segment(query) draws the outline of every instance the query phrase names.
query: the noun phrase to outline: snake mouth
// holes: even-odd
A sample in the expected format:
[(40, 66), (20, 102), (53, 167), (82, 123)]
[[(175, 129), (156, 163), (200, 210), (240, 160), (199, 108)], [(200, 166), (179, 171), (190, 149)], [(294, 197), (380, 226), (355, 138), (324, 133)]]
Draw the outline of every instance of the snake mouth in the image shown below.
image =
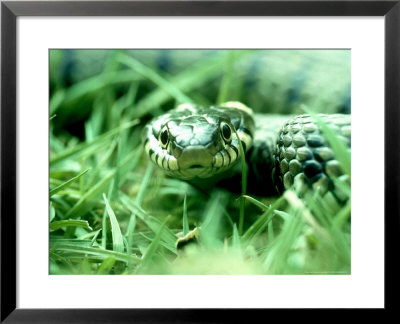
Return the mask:
[(198, 146), (190, 146), (184, 149), (178, 159), (177, 158), (180, 169), (193, 169), (191, 170), (208, 168), (212, 167), (213, 159), (213, 154), (207, 149), (200, 145)]
[(196, 164), (191, 166), (190, 165), (189, 169), (200, 169), (204, 168), (202, 165)]
[(213, 166), (213, 160), (214, 156), (210, 151), (203, 146), (199, 145), (194, 146), (189, 146), (185, 148), (177, 159), (179, 167), (179, 172), (181, 177), (186, 178), (190, 178), (199, 177), (203, 178), (205, 177), (209, 177)]

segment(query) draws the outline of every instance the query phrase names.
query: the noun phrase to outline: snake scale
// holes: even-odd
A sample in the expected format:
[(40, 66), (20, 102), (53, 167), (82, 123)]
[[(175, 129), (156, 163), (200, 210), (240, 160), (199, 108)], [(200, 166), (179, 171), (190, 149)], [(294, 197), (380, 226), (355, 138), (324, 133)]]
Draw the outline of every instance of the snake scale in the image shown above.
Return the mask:
[[(240, 164), (240, 154), (239, 139), (246, 156), (249, 172), (250, 184), (257, 183), (259, 193), (265, 194), (278, 193), (292, 187), (301, 195), (308, 191), (319, 190), (321, 195), (331, 192), (339, 202), (342, 198), (340, 191), (336, 189), (333, 182), (334, 178), (344, 175), (332, 149), (314, 119), (307, 114), (293, 116), (281, 115), (254, 114), (252, 110), (240, 102), (228, 102), (217, 106), (200, 107), (190, 104), (183, 104), (148, 123), (145, 129), (144, 142), (145, 150), (152, 161), (170, 176), (186, 180), (204, 179), (203, 182), (229, 177)], [(351, 115), (341, 114), (318, 114), (319, 118), (326, 124), (349, 149), (351, 145)]]

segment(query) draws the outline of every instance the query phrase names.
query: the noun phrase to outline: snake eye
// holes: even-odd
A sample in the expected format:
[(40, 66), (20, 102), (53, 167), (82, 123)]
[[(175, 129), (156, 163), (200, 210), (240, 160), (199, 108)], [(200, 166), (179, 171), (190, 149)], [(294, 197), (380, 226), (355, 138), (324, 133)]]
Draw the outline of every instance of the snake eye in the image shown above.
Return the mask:
[(231, 128), (226, 122), (222, 122), (220, 126), (222, 136), (225, 141), (230, 141), (232, 133)]
[(164, 127), (161, 132), (159, 136), (159, 139), (163, 148), (167, 148), (166, 147), (168, 143), (169, 137), (168, 129), (165, 127)]

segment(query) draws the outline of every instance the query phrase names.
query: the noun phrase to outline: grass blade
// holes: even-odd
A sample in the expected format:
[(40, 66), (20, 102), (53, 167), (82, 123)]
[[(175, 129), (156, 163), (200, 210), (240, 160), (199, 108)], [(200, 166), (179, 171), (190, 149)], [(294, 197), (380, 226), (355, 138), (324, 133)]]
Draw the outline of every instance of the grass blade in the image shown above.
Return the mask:
[(205, 212), (203, 216), (203, 220), (202, 224), (200, 228), (201, 234), (200, 233), (201, 239), (205, 246), (209, 248), (215, 248), (221, 245), (220, 237), (218, 237), (220, 226), (221, 228), (221, 221), (223, 214), (227, 201), (227, 196), (225, 192), (221, 191), (214, 191), (211, 196), (205, 208)]
[(349, 200), (345, 206), (339, 211), (334, 219), (335, 224), (340, 228), (342, 226), (346, 223), (347, 223), (351, 216), (351, 201)]
[(247, 179), (247, 165), (245, 159), (245, 155), (241, 140), (235, 128), (234, 129), (234, 130), (237, 140), (239, 144), (239, 148), (241, 163), (242, 188), (241, 192), (240, 203), (239, 227), (239, 234), (241, 235), (243, 232), (243, 228), (245, 213), (245, 200), (244, 196), (246, 195)]
[[(191, 67), (186, 69), (183, 72), (169, 79), (170, 83), (175, 85), (182, 92), (187, 93), (205, 84), (220, 73), (221, 65), (223, 65), (226, 59), (226, 54), (217, 54), (196, 64)], [(156, 89), (140, 100), (135, 107), (134, 116), (138, 118), (155, 110), (162, 104), (168, 101), (171, 97), (171, 95), (162, 89)], [(237, 55), (237, 60), (238, 60), (247, 56), (256, 53), (252, 50), (240, 51)]]
[(233, 229), (232, 243), (232, 247), (238, 250), (240, 250), (241, 249), (240, 238), (237, 228), (236, 224), (234, 224)]
[(235, 51), (230, 51), (227, 56), (225, 64), (225, 69), (218, 95), (217, 104), (219, 104), (225, 102), (229, 99), (229, 91), (232, 81), (233, 71), (235, 59)]
[(111, 256), (115, 258), (116, 260), (121, 261), (126, 263), (131, 262), (136, 264), (141, 262), (140, 258), (134, 255), (129, 255), (125, 253), (116, 252), (116, 251), (105, 250), (101, 248), (93, 247), (88, 247), (80, 246), (65, 244), (54, 244), (51, 248), (52, 251), (58, 251), (64, 254), (69, 254), (69, 257), (73, 257), (75, 256), (80, 257), (85, 257), (88, 255), (94, 256), (95, 258), (103, 260)]
[(57, 154), (50, 157), (50, 165), (54, 164), (71, 157), (77, 155), (79, 156), (87, 152), (87, 150), (98, 144), (101, 144), (104, 140), (108, 139), (117, 134), (121, 132), (138, 124), (139, 123), (138, 119), (133, 121), (125, 124), (111, 130), (99, 136), (91, 142), (84, 142), (80, 144), (76, 145), (69, 149), (64, 150), (62, 153)]
[[(136, 197), (136, 202), (139, 207), (142, 203), (146, 189), (150, 180), (154, 167), (153, 163), (149, 163), (146, 170), (140, 189)], [(136, 225), (136, 214), (134, 213), (133, 212), (130, 218), (127, 230), (126, 235), (128, 239), (128, 251), (129, 253), (133, 242), (133, 235)]]
[(115, 71), (98, 75), (75, 84), (66, 90), (64, 89), (55, 92), (52, 96), (50, 100), (50, 115), (52, 115), (63, 105), (67, 105), (74, 101), (86, 96), (91, 93), (96, 93), (106, 87), (121, 83), (130, 83), (134, 81), (138, 81), (142, 79), (142, 77), (138, 75), (133, 75), (130, 71), (126, 71), (123, 70), (119, 71)]
[(281, 197), (259, 217), (256, 222), (253, 223), (250, 227), (244, 234), (241, 239), (245, 241), (250, 241), (256, 234), (260, 229), (261, 228), (271, 221), (274, 216), (273, 212), (279, 207), (284, 200), (284, 197)]
[(70, 219), (68, 220), (55, 221), (49, 224), (50, 231), (55, 231), (64, 227), (81, 227), (91, 231), (93, 230), (89, 225), (88, 221)]
[(49, 222), (53, 222), (52, 221), (55, 217), (56, 214), (55, 209), (51, 201), (50, 203), (50, 207), (49, 205), (50, 210), (49, 215)]
[(107, 213), (109, 217), (111, 225), (111, 230), (113, 242), (113, 250), (117, 252), (121, 252), (121, 254), (124, 250), (124, 244), (122, 234), (119, 225), (118, 221), (112, 208), (111, 207), (105, 194), (103, 192), (103, 197), (106, 207)]
[(97, 272), (98, 275), (104, 275), (109, 274), (116, 261), (115, 257), (111, 256), (109, 257), (107, 257), (101, 264)]
[(179, 103), (192, 103), (192, 100), (187, 96), (178, 88), (174, 86), (174, 83), (167, 81), (153, 70), (149, 68), (132, 57), (124, 54), (119, 54), (118, 58), (119, 62), (123, 63), (144, 77), (150, 80), (156, 84), (160, 89), (162, 89), (172, 97)]
[(259, 201), (260, 200), (255, 199), (252, 197), (245, 195), (242, 197), (244, 198), (258, 207), (264, 211), (268, 209), (269, 208), (271, 207), (269, 206), (268, 206)]
[(308, 109), (303, 105), (303, 110), (307, 112), (317, 123), (321, 130), (331, 147), (334, 153), (337, 160), (345, 173), (351, 178), (351, 154), (349, 149), (344, 142), (337, 138), (337, 134), (316, 114)]
[[(158, 233), (160, 227), (162, 223), (160, 220), (150, 215), (134, 202), (128, 196), (121, 192), (120, 195), (120, 199), (121, 203), (129, 209), (133, 213), (141, 219), (154, 233)], [(176, 250), (175, 245), (177, 238), (175, 234), (170, 230), (166, 227), (163, 232), (161, 237), (162, 241), (166, 243), (167, 248), (172, 252), (176, 254)]]
[[(116, 170), (115, 169), (112, 171), (99, 182), (88, 190), (85, 194), (83, 194), (76, 204), (66, 213), (65, 217), (73, 217), (78, 214), (83, 214), (92, 208), (97, 202), (96, 198), (101, 197), (101, 194), (113, 179), (115, 175)], [(127, 155), (124, 159), (120, 164), (120, 168), (123, 168), (122, 172), (126, 172), (138, 161), (135, 157), (138, 151), (134, 151)]]
[(91, 168), (87, 169), (76, 176), (72, 178), (60, 185), (50, 190), (50, 197), (57, 193), (61, 190), (66, 187), (73, 182), (77, 180), (82, 176), (87, 173), (90, 169)]
[(146, 265), (153, 256), (157, 249), (159, 245), (162, 235), (165, 226), (169, 219), (169, 215), (161, 225), (156, 235), (150, 244), (147, 248), (146, 251), (142, 257), (142, 262), (140, 266), (141, 267)]
[(189, 226), (187, 212), (187, 206), (186, 199), (187, 201), (187, 197), (186, 193), (184, 197), (183, 210), (183, 236), (186, 236), (189, 232)]

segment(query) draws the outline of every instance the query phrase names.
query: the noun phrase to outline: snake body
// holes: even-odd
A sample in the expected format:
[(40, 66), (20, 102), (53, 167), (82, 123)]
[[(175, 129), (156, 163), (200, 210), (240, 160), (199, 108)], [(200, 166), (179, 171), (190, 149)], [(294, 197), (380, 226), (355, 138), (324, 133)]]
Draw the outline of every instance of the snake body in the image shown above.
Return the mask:
[[(209, 179), (220, 176), (224, 177), (240, 162), (240, 141), (250, 168), (249, 179), (256, 179), (266, 193), (279, 192), (294, 186), (298, 193), (303, 193), (310, 188), (318, 188), (322, 196), (330, 190), (340, 201), (340, 194), (335, 191), (332, 179), (343, 175), (342, 171), (333, 151), (314, 119), (307, 114), (294, 116), (254, 114), (250, 108), (239, 102), (229, 102), (213, 107), (199, 107), (189, 104), (183, 104), (165, 114), (155, 118), (145, 127), (144, 140), (145, 150), (153, 162), (170, 176), (186, 180), (202, 178)], [(350, 150), (351, 136), (351, 122), (350, 115), (340, 114), (327, 115), (319, 113), (319, 117), (345, 144)]]

